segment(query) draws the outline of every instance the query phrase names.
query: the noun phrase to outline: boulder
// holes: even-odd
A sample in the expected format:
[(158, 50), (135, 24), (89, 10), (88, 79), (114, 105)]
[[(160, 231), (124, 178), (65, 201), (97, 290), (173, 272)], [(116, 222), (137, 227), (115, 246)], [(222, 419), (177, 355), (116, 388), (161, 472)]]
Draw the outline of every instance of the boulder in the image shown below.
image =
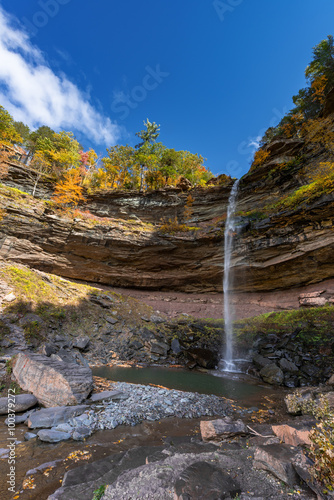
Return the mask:
[(163, 356), (167, 356), (168, 351), (169, 349), (169, 347), (166, 343), (158, 341), (155, 341), (151, 343), (151, 353), (156, 354)]
[(272, 385), (279, 385), (283, 384), (284, 376), (283, 372), (276, 364), (272, 363), (268, 365), (261, 369), (260, 374), (260, 375), (264, 381)]
[(56, 431), (48, 429), (41, 429), (37, 434), (37, 435), (41, 441), (49, 442), (52, 443), (56, 443), (62, 441), (67, 440), (71, 438), (71, 434), (64, 432)]
[(253, 362), (256, 367), (261, 370), (263, 368), (268, 365), (272, 364), (272, 361), (267, 358), (264, 357), (257, 353), (256, 352), (253, 356)]
[(73, 347), (78, 348), (76, 349), (82, 350), (84, 351), (88, 349), (90, 342), (90, 341), (89, 337), (85, 336), (83, 336), (75, 339), (73, 343)]
[(189, 356), (200, 366), (207, 369), (213, 369), (217, 366), (218, 362), (218, 357), (217, 353), (213, 352), (212, 350), (200, 348), (189, 348), (191, 349), (187, 349), (186, 354)]
[(253, 464), (254, 468), (261, 469), (268, 471), (280, 480), (292, 487), (296, 484), (298, 484), (298, 477), (292, 465), (295, 455), (295, 451), (285, 444), (270, 444), (268, 445), (257, 446), (254, 453), (254, 460)]
[[(179, 340), (175, 338), (176, 339), (173, 339), (171, 343), (171, 347), (173, 354), (177, 354), (176, 355), (182, 352), (182, 349)], [(334, 379), (334, 376), (333, 377)]]
[(294, 373), (298, 372), (298, 368), (293, 362), (289, 361), (285, 358), (283, 358), (279, 360), (279, 362), (280, 368), (285, 372), (290, 372)]
[(249, 434), (246, 425), (240, 420), (233, 421), (230, 417), (225, 417), (227, 418), (209, 421), (200, 421), (200, 429), (203, 442), (204, 441), (226, 441), (239, 436)]
[[(8, 414), (8, 402), (14, 402), (14, 398), (15, 400), (15, 413), (22, 412), (36, 405), (38, 402), (37, 398), (31, 394), (20, 394), (16, 395), (13, 395), (13, 400), (8, 398), (9, 397), (4, 397), (0, 398), (0, 415)], [(11, 410), (14, 410), (12, 407)]]
[(203, 461), (199, 461), (192, 464), (181, 472), (179, 478), (175, 481), (174, 488), (174, 500), (196, 499), (215, 500), (219, 498), (236, 498), (241, 492), (240, 486), (231, 476), (219, 467), (215, 465)]
[(73, 429), (73, 425), (72, 427), (69, 423), (61, 423), (63, 424), (59, 424), (51, 429), (52, 430), (69, 433), (72, 433)]
[[(20, 415), (15, 415), (15, 424), (25, 423), (28, 419), (32, 412), (36, 411), (33, 409), (34, 410), (30, 410)], [(5, 422), (6, 426), (8, 423), (8, 419), (6, 419)]]
[(43, 355), (48, 356), (48, 357), (57, 352), (57, 348), (54, 344), (50, 343), (46, 343), (48, 344), (43, 344), (40, 349), (40, 353)]
[(79, 405), (81, 406), (58, 407), (41, 409), (31, 414), (28, 419), (28, 426), (30, 429), (39, 428), (49, 428), (54, 427), (60, 424), (66, 423), (69, 419), (79, 415), (83, 414), (85, 410), (90, 407), (87, 405)]
[(75, 429), (72, 435), (73, 440), (79, 441), (87, 438), (92, 435), (93, 430), (88, 427), (84, 426), (80, 426)]
[(328, 385), (334, 385), (334, 374), (332, 374), (332, 375), (327, 382)]
[(313, 462), (307, 457), (302, 453), (298, 452), (293, 461), (293, 466), (295, 470), (298, 475), (302, 480), (315, 494), (318, 500), (325, 498), (330, 498), (324, 495), (323, 488), (320, 484), (316, 482), (310, 472)]
[(311, 445), (310, 437), (310, 432), (315, 423), (316, 422), (306, 422), (293, 424), (273, 425), (272, 429), (276, 436), (279, 437), (280, 441), (284, 443), (295, 447), (299, 445)]
[(33, 393), (41, 404), (48, 407), (67, 405), (75, 405), (79, 404), (86, 399), (93, 389), (93, 381), (91, 369), (71, 363), (66, 363), (59, 361), (53, 360), (45, 356), (34, 354), (26, 354), (20, 353), (17, 357), (13, 370), (13, 374), (20, 387)]
[(66, 363), (72, 363), (77, 364), (77, 362), (73, 355), (68, 351), (62, 348), (56, 353), (55, 354), (51, 354), (50, 358), (54, 361), (58, 361)]

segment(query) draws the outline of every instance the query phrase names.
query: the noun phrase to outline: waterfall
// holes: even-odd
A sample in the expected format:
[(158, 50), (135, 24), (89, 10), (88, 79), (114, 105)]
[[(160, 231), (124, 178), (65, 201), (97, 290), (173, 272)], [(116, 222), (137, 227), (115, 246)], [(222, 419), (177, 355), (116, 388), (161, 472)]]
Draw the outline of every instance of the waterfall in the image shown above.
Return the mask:
[(223, 357), (224, 371), (235, 371), (236, 367), (233, 361), (233, 312), (232, 314), (229, 298), (229, 289), (231, 285), (231, 270), (230, 266), (234, 235), (235, 231), (235, 214), (237, 199), (239, 179), (234, 184), (231, 191), (228, 202), (227, 214), (224, 237), (224, 276), (223, 281), (224, 303), (224, 320), (226, 344), (225, 352)]

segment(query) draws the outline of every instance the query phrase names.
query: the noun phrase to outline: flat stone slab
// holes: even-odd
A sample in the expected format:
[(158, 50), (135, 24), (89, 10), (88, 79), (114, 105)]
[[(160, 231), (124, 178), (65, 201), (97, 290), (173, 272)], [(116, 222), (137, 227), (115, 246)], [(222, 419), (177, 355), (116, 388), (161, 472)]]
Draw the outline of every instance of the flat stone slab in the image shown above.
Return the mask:
[(119, 399), (120, 396), (126, 394), (121, 391), (102, 391), (102, 392), (94, 394), (90, 397), (90, 400), (94, 402), (100, 401), (108, 399)]
[(64, 432), (56, 431), (48, 429), (43, 429), (38, 432), (37, 435), (40, 440), (45, 442), (56, 443), (62, 441), (67, 440), (71, 438), (71, 434)]
[(219, 498), (234, 498), (241, 493), (240, 486), (224, 471), (220, 468), (212, 464), (205, 462), (196, 462), (184, 469), (174, 484), (174, 500), (179, 500), (201, 498), (208, 500), (216, 500)]
[(231, 418), (227, 417), (225, 419), (221, 419), (209, 421), (201, 421), (200, 426), (201, 434), (203, 441), (225, 441), (238, 436), (249, 434), (246, 425), (240, 420), (233, 421)]
[(276, 436), (280, 438), (280, 441), (284, 443), (295, 447), (301, 445), (311, 445), (310, 432), (312, 428), (315, 424), (315, 422), (309, 422), (311, 423), (291, 424), (273, 425), (272, 429)]
[(90, 406), (86, 405), (79, 405), (81, 406), (58, 407), (48, 408), (39, 410), (31, 414), (28, 420), (28, 427), (32, 429), (37, 428), (49, 428), (54, 427), (60, 424), (66, 423), (70, 418), (80, 415)]
[[(37, 398), (32, 394), (17, 394), (19, 395), (14, 395), (9, 398), (5, 397), (0, 397), (0, 415), (8, 414), (8, 402), (13, 403), (15, 399), (15, 413), (22, 412), (36, 405), (38, 402)], [(11, 410), (14, 410), (12, 407)]]
[(292, 463), (294, 460), (296, 452), (291, 449), (291, 447), (285, 444), (272, 444), (268, 445), (259, 446), (255, 449), (253, 466), (257, 469), (262, 469), (268, 471), (280, 480), (292, 487), (296, 484), (298, 484), (298, 478)]
[(20, 353), (17, 357), (13, 370), (14, 377), (22, 389), (32, 392), (37, 399), (41, 403), (46, 407), (52, 407), (66, 405), (77, 405), (84, 401), (93, 390), (93, 382), (92, 373), (90, 368), (71, 363), (65, 363), (61, 361), (53, 360), (46, 356), (35, 354), (28, 354)]
[[(150, 499), (173, 500), (215, 500), (219, 498), (239, 498), (243, 500), (253, 500), (276, 499), (289, 500), (289, 494), (282, 494), (282, 486), (268, 475), (253, 468), (252, 454), (254, 449), (244, 449), (237, 444), (227, 443), (218, 448), (214, 445), (199, 441), (180, 444), (174, 443), (170, 446), (140, 447), (106, 457), (98, 461), (84, 464), (66, 472), (60, 488), (47, 498), (50, 500), (92, 500), (94, 490), (104, 484), (108, 485), (102, 500)], [(304, 491), (300, 485), (302, 493), (301, 498), (311, 498), (303, 495)]]

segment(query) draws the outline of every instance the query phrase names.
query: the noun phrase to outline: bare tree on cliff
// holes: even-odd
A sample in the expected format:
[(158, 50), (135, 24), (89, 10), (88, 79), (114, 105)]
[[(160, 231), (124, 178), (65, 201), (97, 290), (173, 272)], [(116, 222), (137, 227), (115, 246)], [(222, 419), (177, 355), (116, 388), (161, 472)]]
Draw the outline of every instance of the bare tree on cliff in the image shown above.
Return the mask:
[(160, 126), (153, 122), (152, 123), (147, 119), (144, 123), (146, 130), (145, 129), (135, 134), (141, 139), (141, 142), (134, 147), (138, 150), (138, 158), (140, 165), (140, 192), (144, 191), (143, 190), (143, 185), (144, 171), (146, 166), (145, 162), (145, 158), (149, 155), (150, 151), (150, 146), (155, 142), (158, 137), (160, 133)]

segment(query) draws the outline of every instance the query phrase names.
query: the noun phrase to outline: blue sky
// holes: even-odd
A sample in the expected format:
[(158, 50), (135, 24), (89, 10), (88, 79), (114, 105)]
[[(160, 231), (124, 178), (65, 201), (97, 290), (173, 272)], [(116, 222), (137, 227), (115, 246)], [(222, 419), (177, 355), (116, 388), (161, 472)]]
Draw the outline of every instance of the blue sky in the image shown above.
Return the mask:
[(254, 148), (251, 144), (271, 125), (275, 125), (292, 106), (291, 96), (305, 85), (304, 70), (312, 56), (312, 47), (329, 34), (333, 34), (334, 0), (196, 0), (142, 0), (97, 0), (0, 0), (0, 103), (10, 111), (16, 120), (21, 120), (33, 127), (46, 124), (56, 129), (72, 130), (85, 148), (92, 147), (104, 155), (106, 147), (118, 143), (136, 145), (135, 132), (143, 128), (143, 121), (147, 118), (161, 125), (160, 140), (169, 147), (186, 150), (203, 155), (207, 160), (206, 165), (216, 174), (225, 173), (239, 177), (247, 171)]

